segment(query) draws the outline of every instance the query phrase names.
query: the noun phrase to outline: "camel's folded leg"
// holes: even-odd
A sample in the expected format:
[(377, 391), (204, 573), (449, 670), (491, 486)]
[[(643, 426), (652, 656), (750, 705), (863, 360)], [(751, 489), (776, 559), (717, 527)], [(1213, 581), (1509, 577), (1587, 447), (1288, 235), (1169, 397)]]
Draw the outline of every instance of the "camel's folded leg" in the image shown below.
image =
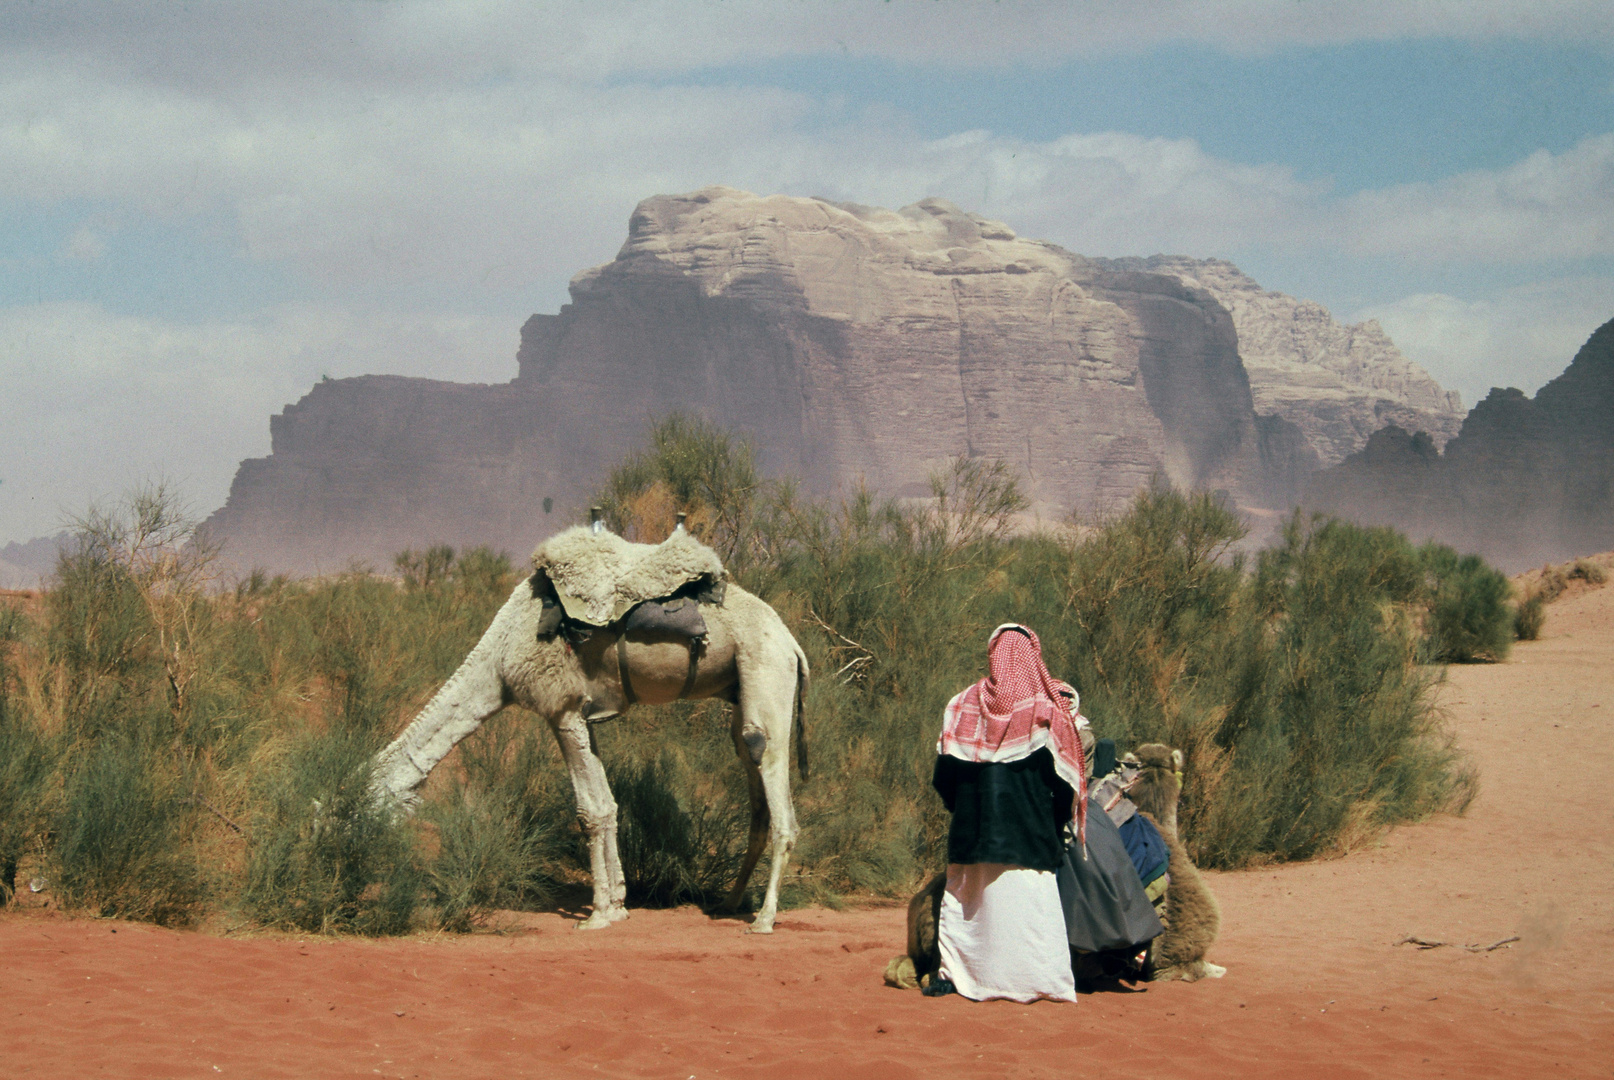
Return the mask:
[(597, 929), (629, 917), (625, 902), (625, 887), (617, 850), (617, 806), (609, 788), (604, 767), (594, 750), (586, 721), (577, 713), (568, 713), (554, 724), (555, 730), (574, 788), (579, 814), (588, 836), (593, 887), (593, 909), (589, 918), (579, 925), (579, 929)]

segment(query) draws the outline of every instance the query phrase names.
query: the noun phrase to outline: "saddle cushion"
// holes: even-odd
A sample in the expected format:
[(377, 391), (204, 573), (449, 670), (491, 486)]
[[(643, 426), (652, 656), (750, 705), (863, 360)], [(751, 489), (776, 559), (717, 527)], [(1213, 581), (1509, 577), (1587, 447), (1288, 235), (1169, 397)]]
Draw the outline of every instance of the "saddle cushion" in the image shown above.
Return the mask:
[(689, 586), (718, 587), (727, 576), (716, 553), (684, 530), (676, 531), (659, 545), (633, 543), (607, 531), (596, 532), (586, 526), (577, 526), (552, 536), (539, 545), (532, 555), (533, 570), (549, 580), (568, 618), (598, 628), (616, 623), (641, 603), (689, 593)]

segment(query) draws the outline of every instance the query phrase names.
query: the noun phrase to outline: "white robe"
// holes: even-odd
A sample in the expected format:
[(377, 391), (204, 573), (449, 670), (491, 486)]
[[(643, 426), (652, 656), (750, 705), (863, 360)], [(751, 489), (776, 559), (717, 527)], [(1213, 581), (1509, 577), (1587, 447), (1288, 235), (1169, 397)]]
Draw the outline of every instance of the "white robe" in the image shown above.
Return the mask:
[(1027, 1003), (1042, 998), (1075, 1002), (1076, 991), (1056, 873), (1004, 864), (949, 864), (938, 922), (939, 974), (953, 983), (961, 995), (974, 1000), (1005, 999)]

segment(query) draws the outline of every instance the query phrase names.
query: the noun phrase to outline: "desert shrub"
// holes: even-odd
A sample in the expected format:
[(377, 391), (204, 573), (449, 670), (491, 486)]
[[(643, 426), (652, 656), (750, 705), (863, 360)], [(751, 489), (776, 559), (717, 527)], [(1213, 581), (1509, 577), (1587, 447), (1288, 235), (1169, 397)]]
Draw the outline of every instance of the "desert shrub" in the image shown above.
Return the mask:
[(450, 932), (468, 932), (494, 910), (513, 907), (545, 892), (538, 870), (537, 850), (543, 837), (527, 829), (519, 809), (509, 798), (459, 784), (449, 797), (426, 806), (424, 817), (437, 828), (438, 850), (426, 865), (426, 883), (435, 908), (439, 927)]
[(408, 548), (394, 557), (394, 565), (402, 578), (406, 588), (411, 590), (428, 588), (446, 578), (455, 562), (455, 550), (451, 545), (432, 545), (420, 553)]
[(31, 839), (39, 834), (43, 817), (39, 805), (50, 762), (44, 741), (33, 727), (24, 720), (19, 711), (0, 698), (0, 907), (11, 901), (17, 870)]
[(1594, 586), (1604, 584), (1607, 579), (1606, 569), (1599, 564), (1586, 559), (1577, 559), (1572, 566), (1567, 575), (1568, 577), (1583, 580)]
[(1430, 582), (1426, 628), (1428, 653), (1435, 660), (1450, 662), (1504, 659), (1514, 635), (1514, 614), (1509, 604), (1510, 586), (1505, 576), (1475, 555), (1460, 556), (1448, 546), (1430, 543), (1419, 549), (1419, 560)]
[(655, 906), (669, 906), (684, 902), (709, 903), (718, 900), (734, 883), (747, 842), (748, 817), (742, 817), (735, 800), (720, 799), (709, 802), (696, 796), (686, 762), (669, 749), (655, 756), (616, 764), (610, 771), (611, 787), (618, 804), (620, 857), (630, 900)]
[(151, 623), (132, 575), (99, 547), (79, 536), (59, 557), (54, 586), (47, 592), (45, 644), (48, 664), (62, 673), (62, 679), (51, 682), (52, 709), (64, 726), (65, 737), (93, 739), (118, 728), (118, 718), (126, 700), (154, 686), (157, 675), (151, 652)]
[(1210, 865), (1233, 866), (1261, 860), (1306, 858), (1394, 823), (1463, 803), (1472, 790), (1456, 755), (1439, 728), (1428, 696), (1435, 676), (1419, 664), (1421, 646), (1416, 627), (1419, 592), (1415, 554), (1396, 533), (1329, 520), (1302, 521), (1297, 515), (1287, 526), (1282, 544), (1261, 554), (1252, 585), (1265, 632), (1252, 642), (1251, 658), (1216, 738), (1232, 755), (1232, 764), (1219, 799), (1201, 815), (1203, 831), (1192, 840), (1200, 858)]
[(495, 598), (502, 603), (514, 585), (516, 574), (510, 557), (507, 553), (485, 546), (478, 546), (462, 553), (456, 560), (452, 569), (452, 575), (471, 600)]
[(396, 933), (408, 929), (423, 883), (409, 826), (370, 798), (370, 758), (375, 746), (361, 732), (348, 731), (306, 737), (263, 782), (262, 806), (254, 823), (244, 898), (250, 910), (266, 925), (316, 932)]
[(463, 743), (458, 751), (461, 774), (446, 795), (427, 803), (422, 815), (438, 828), (438, 851), (427, 864), (428, 884), (442, 929), (466, 932), (495, 909), (528, 907), (548, 903), (556, 888), (589, 866), (578, 831), (569, 780), (560, 766), (549, 730), (520, 709), (510, 709)]
[(641, 542), (658, 542), (672, 531), (678, 511), (689, 515), (686, 528), (718, 551), (726, 565), (738, 568), (748, 561), (748, 549), (754, 539), (753, 510), (764, 488), (752, 444), (707, 421), (676, 412), (651, 425), (648, 449), (631, 455), (612, 471), (597, 498), (610, 529)]
[(191, 842), (196, 814), (181, 777), (176, 776), (170, 753), (132, 735), (118, 734), (100, 739), (79, 754), (65, 779), (65, 788), (53, 822), (52, 878), (58, 898), (67, 907), (87, 910), (99, 915), (181, 925), (197, 914), (208, 892)]
[(0, 907), (11, 902), (17, 870), (30, 841), (42, 832), (44, 815), (41, 806), (44, 785), (52, 764), (45, 738), (15, 699), (17, 682), (11, 663), (12, 648), (22, 635), (26, 622), (20, 612), (10, 606), (0, 606)]
[[(786, 905), (853, 892), (899, 894), (943, 861), (948, 817), (930, 786), (936, 736), (946, 700), (984, 672), (986, 634), (1001, 621), (1022, 621), (1040, 633), (1051, 670), (1075, 683), (1097, 731), (1121, 742), (1168, 741), (1189, 754), (1182, 820), (1191, 850), (1204, 865), (1232, 867), (1331, 851), (1395, 822), (1461, 803), (1473, 786), (1429, 706), (1430, 655), (1452, 655), (1492, 580), (1484, 568), (1414, 548), (1395, 532), (1296, 516), (1275, 548), (1241, 557), (1242, 525), (1222, 499), (1151, 485), (1121, 514), (1074, 529), (1018, 532), (1025, 497), (1004, 465), (968, 458), (938, 472), (927, 498), (885, 499), (862, 489), (828, 501), (759, 480), (751, 451), (710, 424), (672, 417), (608, 480), (601, 498), (613, 528), (635, 539), (659, 540), (680, 510), (717, 547), (740, 584), (773, 603), (807, 652), (815, 674), (804, 712), (813, 779), (793, 785), (801, 832), (783, 898)], [(11, 694), (0, 675), (0, 803), (26, 808), (0, 824), (33, 845), (121, 798), (175, 808), (173, 844), (209, 868), (210, 902), (242, 909), (267, 925), (319, 931), (398, 932), (425, 899), (439, 926), (466, 931), (497, 907), (537, 905), (589, 869), (569, 780), (547, 727), (515, 707), (464, 742), (435, 777), (419, 822), (398, 822), (368, 802), (368, 760), (464, 661), (519, 573), (502, 553), (434, 547), (401, 558), (404, 583), (358, 569), (315, 581), (250, 575), (226, 591), (192, 590), (188, 609), (153, 607), (142, 564), (115, 543), (89, 542), (65, 555), (37, 628), (28, 632), (28, 693)], [(643, 707), (594, 731), (619, 803), (620, 848), (635, 903), (706, 901), (728, 893), (747, 843), (750, 793), (733, 745), (731, 707), (718, 701)], [(146, 910), (183, 911), (132, 858), (74, 895), (147, 896)], [(180, 642), (183, 665), (169, 663), (163, 642)], [(245, 845), (224, 819), (246, 825)], [(766, 857), (751, 884), (766, 883)]]
[(1531, 590), (1517, 603), (1514, 614), (1513, 627), (1515, 639), (1523, 641), (1534, 641), (1538, 639), (1545, 622), (1545, 609), (1546, 601), (1543, 592)]

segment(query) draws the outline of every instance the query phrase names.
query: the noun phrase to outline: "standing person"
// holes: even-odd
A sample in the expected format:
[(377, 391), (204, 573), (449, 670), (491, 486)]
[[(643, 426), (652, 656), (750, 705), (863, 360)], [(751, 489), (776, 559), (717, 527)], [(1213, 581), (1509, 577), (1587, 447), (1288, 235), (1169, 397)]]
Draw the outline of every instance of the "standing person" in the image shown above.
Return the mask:
[(955, 991), (972, 1000), (1077, 1000), (1056, 874), (1064, 860), (1063, 826), (1074, 819), (1079, 837), (1085, 839), (1086, 793), (1084, 758), (1077, 730), (1043, 661), (1037, 635), (1019, 624), (1006, 624), (995, 629), (988, 642), (989, 675), (956, 695), (946, 707), (932, 783), (952, 815), (949, 833), (947, 882), (938, 917), (939, 970), (925, 993), (934, 996)]

